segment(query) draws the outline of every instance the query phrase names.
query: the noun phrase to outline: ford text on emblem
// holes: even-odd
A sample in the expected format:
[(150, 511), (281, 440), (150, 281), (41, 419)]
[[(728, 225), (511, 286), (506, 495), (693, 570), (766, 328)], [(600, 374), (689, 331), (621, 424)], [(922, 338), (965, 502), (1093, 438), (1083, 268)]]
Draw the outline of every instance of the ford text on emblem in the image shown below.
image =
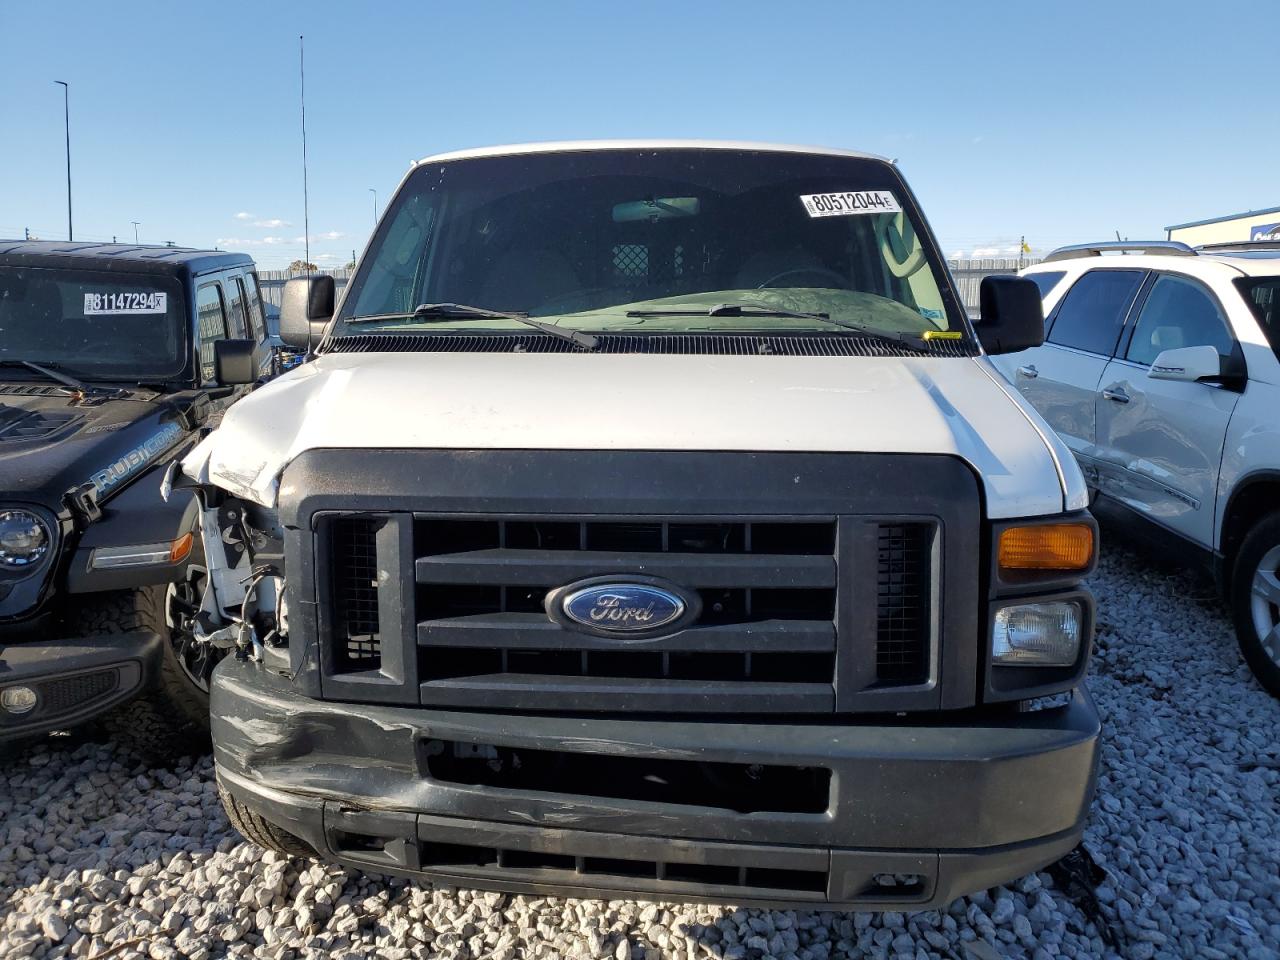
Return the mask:
[(688, 596), (673, 584), (669, 585), (651, 578), (629, 578), (617, 577), (581, 581), (551, 592), (547, 598), (548, 615), (566, 626), (599, 635), (638, 639), (660, 633), (672, 632), (697, 615), (697, 595)]

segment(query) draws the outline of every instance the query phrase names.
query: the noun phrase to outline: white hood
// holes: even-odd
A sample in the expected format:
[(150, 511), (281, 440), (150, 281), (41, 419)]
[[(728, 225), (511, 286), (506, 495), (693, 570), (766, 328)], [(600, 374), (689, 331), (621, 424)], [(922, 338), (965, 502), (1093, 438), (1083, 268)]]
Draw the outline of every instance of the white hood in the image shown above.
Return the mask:
[(815, 357), (555, 354), (386, 353), (324, 355), (243, 398), (227, 412), (220, 426), (182, 461), (184, 474), (273, 507), (280, 473), (302, 451), (319, 448), (596, 449), (925, 453), (961, 456), (983, 478), (988, 517), (1007, 518), (1053, 514), (1088, 505), (1083, 480), (1065, 448), (985, 360)]

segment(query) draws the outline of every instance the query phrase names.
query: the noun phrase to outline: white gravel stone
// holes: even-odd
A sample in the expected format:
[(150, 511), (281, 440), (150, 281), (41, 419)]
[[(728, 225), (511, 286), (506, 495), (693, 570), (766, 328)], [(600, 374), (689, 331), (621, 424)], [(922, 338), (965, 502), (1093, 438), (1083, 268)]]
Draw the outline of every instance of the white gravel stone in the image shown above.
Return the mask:
[(1099, 601), (1098, 650), (1090, 685), (1105, 721), (1098, 795), (1085, 844), (1108, 877), (1096, 888), (1096, 906), (1045, 871), (927, 912), (870, 914), (747, 910), (715, 906), (523, 897), (361, 877), (334, 866), (281, 857), (244, 842), (229, 826), (217, 799), (211, 759), (202, 756), (167, 769), (151, 769), (123, 749), (78, 735), (55, 737), (0, 759), (0, 957), (96, 957), (207, 960), (218, 956), (291, 959), (431, 956), (443, 960), (762, 960), (835, 960), (848, 957), (923, 958), (1191, 957), (1264, 959), (1280, 957), (1280, 705), (1260, 690), (1239, 659), (1229, 623), (1206, 583), (1158, 568), (1111, 545), (1093, 585)]

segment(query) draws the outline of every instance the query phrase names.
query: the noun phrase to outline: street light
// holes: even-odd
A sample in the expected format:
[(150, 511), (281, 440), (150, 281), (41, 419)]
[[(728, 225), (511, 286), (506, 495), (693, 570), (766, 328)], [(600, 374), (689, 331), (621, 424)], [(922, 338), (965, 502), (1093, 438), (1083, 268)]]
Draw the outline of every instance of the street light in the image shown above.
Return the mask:
[(69, 84), (64, 81), (54, 81), (55, 83), (64, 87), (64, 121), (66, 136), (67, 201), (68, 211), (68, 241), (73, 240), (72, 221), (71, 175), (70, 152), (69, 127)]
[(377, 198), (376, 189), (372, 188), (368, 188), (373, 195), (373, 220), (374, 226), (376, 229), (378, 215), (377, 210)]
[(138, 244), (138, 227), (141, 221), (130, 221), (134, 227), (135, 231), (135, 244)]

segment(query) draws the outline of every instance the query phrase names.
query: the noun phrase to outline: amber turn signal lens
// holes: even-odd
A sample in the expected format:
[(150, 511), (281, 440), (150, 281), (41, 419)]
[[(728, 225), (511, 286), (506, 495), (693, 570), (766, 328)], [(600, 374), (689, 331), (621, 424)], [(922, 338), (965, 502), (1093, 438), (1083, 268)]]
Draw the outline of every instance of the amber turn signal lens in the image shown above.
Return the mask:
[(186, 559), (191, 552), (193, 544), (193, 534), (189, 532), (173, 542), (170, 550), (169, 559), (169, 563), (177, 563)]
[(1049, 570), (1078, 571), (1087, 569), (1093, 558), (1094, 548), (1094, 530), (1087, 524), (1067, 523), (1007, 528), (1000, 534), (998, 560), (1001, 570), (1023, 571), (1030, 570)]

